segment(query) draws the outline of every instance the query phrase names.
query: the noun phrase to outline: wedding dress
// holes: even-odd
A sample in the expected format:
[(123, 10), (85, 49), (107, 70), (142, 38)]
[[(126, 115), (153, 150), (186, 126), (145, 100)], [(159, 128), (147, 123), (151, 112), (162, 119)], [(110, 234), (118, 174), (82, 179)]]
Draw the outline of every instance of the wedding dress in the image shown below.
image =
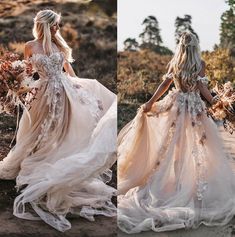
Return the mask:
[(211, 118), (207, 117), (205, 105), (197, 88), (197, 81), (205, 82), (205, 77), (198, 76), (191, 90), (185, 90), (178, 79), (173, 79), (175, 86), (163, 99), (153, 104), (150, 112), (144, 114), (142, 106), (138, 111), (136, 117), (125, 126), (120, 132), (118, 138), (118, 225), (121, 230), (127, 233), (137, 233), (143, 231), (152, 230), (157, 232), (173, 230), (181, 228), (196, 228), (202, 223), (209, 226), (227, 224), (235, 214), (235, 178), (232, 164), (225, 153), (221, 139), (218, 133), (216, 125)]
[(29, 111), (25, 110), (20, 121), (16, 139), (16, 144), (6, 157), (0, 163), (0, 179), (16, 179), (16, 185), (21, 191), (14, 201), (14, 215), (21, 218), (32, 220), (41, 218), (47, 223), (60, 231), (64, 231), (72, 227), (66, 216), (68, 212), (80, 215), (92, 221), (95, 215), (116, 216), (116, 208), (110, 200), (117, 191), (105, 183), (111, 179), (112, 171), (109, 169), (115, 161), (116, 141), (116, 96), (96, 80), (72, 77), (62, 71), (64, 59), (64, 53), (56, 52), (48, 56), (41, 54), (33, 54), (29, 60), (41, 78), (36, 82), (38, 91)]

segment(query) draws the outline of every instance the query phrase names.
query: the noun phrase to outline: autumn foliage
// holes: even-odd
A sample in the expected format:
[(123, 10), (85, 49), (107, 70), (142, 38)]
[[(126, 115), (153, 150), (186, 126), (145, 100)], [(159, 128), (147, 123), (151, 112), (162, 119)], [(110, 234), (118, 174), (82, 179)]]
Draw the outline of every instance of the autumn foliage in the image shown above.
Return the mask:
[(141, 51), (129, 52), (127, 51), (123, 52), (119, 52), (118, 57), (118, 68), (117, 72), (118, 84), (118, 93), (120, 101), (127, 99), (131, 100), (136, 99), (144, 102), (146, 95), (154, 93), (156, 87), (160, 84), (162, 76), (166, 73), (166, 68), (167, 64), (170, 59), (170, 56), (162, 56), (148, 50), (143, 50)]
[[(171, 56), (163, 55), (159, 55), (149, 50), (142, 50), (138, 51), (134, 51), (130, 52), (126, 51), (118, 53), (118, 66), (117, 75), (118, 81), (119, 117), (119, 129), (121, 127), (134, 117), (137, 108), (148, 100), (155, 91), (162, 80), (162, 76), (167, 72), (167, 65), (171, 58)], [(210, 80), (209, 87), (212, 88), (217, 82), (220, 84), (230, 81), (235, 85), (235, 59), (230, 56), (230, 50), (219, 48), (211, 52), (207, 51), (202, 53), (202, 57), (206, 63), (206, 74)]]
[(231, 81), (235, 86), (235, 60), (230, 54), (230, 50), (226, 49), (219, 48), (211, 52), (208, 51), (203, 53), (202, 56), (206, 63), (206, 73), (208, 77), (210, 80), (210, 86), (214, 86), (217, 81), (219, 84), (223, 84), (229, 81)]

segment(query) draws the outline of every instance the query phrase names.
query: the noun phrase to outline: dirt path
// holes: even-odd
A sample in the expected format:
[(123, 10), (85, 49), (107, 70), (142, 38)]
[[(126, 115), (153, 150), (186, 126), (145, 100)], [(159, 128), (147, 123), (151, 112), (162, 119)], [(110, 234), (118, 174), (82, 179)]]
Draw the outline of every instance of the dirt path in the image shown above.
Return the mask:
[(116, 218), (106, 218), (101, 216), (97, 217), (95, 222), (90, 222), (82, 218), (69, 218), (72, 225), (72, 228), (64, 233), (61, 233), (52, 228), (41, 221), (31, 221), (19, 219), (12, 215), (12, 208), (10, 207), (6, 208), (4, 212), (0, 212), (0, 237), (61, 237), (106, 237), (113, 237), (117, 236), (116, 231)]
[(46, 224), (42, 221), (33, 221), (23, 220), (16, 217), (12, 215), (13, 206), (13, 202), (16, 195), (15, 186), (15, 181), (5, 181), (1, 180), (0, 183), (0, 237), (39, 237), (61, 237), (59, 236), (68, 237), (112, 237), (116, 236), (117, 231), (116, 222), (116, 217), (112, 218), (108, 218), (101, 216), (97, 216), (95, 222), (91, 222), (83, 218), (79, 218), (74, 216), (70, 216), (69, 221), (71, 222), (72, 226), (71, 230), (61, 233)]
[[(180, 230), (169, 232), (159, 233), (149, 232), (137, 234), (133, 235), (136, 237), (230, 237), (235, 236), (235, 235), (232, 234), (232, 225), (234, 225), (235, 223), (235, 218), (229, 225), (222, 227), (210, 227), (202, 226), (195, 230)], [(130, 235), (125, 234), (121, 232), (118, 232), (118, 237), (130, 237)]]

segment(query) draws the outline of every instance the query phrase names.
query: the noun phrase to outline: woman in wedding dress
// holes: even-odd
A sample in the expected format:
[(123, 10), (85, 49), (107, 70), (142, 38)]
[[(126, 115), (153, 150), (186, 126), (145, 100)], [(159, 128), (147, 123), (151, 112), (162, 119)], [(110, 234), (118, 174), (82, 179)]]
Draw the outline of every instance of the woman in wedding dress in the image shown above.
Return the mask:
[(71, 50), (59, 32), (60, 15), (51, 10), (41, 10), (35, 17), (33, 30), (34, 40), (26, 43), (25, 48), (25, 59), (30, 61), (34, 69), (38, 72), (40, 79), (35, 82), (37, 89), (36, 99), (32, 101), (30, 111), (25, 110), (20, 121), (16, 139), (16, 144), (6, 157), (0, 163), (0, 179), (16, 179), (16, 185), (21, 192), (14, 201), (14, 215), (21, 218), (32, 220), (42, 219), (47, 223), (60, 231), (64, 231), (72, 227), (66, 217), (66, 213), (78, 214), (92, 221), (95, 215), (104, 215), (110, 217), (116, 215), (116, 208), (110, 200), (117, 190), (105, 184), (110, 180), (112, 173), (110, 168), (115, 161), (116, 141), (116, 96), (96, 80), (77, 78), (71, 66), (72, 58)]
[[(118, 138), (118, 225), (121, 230), (129, 234), (150, 230), (158, 232), (186, 228), (196, 228), (202, 223), (209, 226), (227, 224), (235, 214), (235, 179), (232, 166), (228, 160), (224, 151), (222, 141), (219, 136), (216, 125), (211, 118), (207, 117), (205, 102), (201, 99), (200, 94), (211, 104), (217, 101), (218, 97), (212, 97), (207, 87), (207, 79), (205, 75), (205, 63), (201, 60), (198, 40), (192, 33), (184, 32), (181, 37), (175, 53), (169, 64), (168, 73), (164, 76), (164, 80), (150, 100), (140, 107), (135, 118), (126, 125), (120, 132)], [(168, 89), (173, 81), (175, 86), (162, 100), (157, 101)]]

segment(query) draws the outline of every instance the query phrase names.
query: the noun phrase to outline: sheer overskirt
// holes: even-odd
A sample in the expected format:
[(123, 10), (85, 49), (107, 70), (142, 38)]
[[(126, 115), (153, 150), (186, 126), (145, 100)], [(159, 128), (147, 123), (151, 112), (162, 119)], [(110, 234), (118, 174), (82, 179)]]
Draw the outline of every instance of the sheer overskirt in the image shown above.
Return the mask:
[(152, 230), (158, 232), (183, 228), (196, 228), (202, 223), (209, 226), (218, 225), (223, 225), (230, 221), (235, 213), (235, 180), (232, 165), (224, 151), (222, 141), (218, 133), (217, 128), (212, 119), (207, 117), (204, 103), (197, 92), (190, 92), (184, 93), (174, 88), (164, 99), (154, 104), (152, 110), (146, 114), (140, 107), (135, 118), (124, 127), (119, 134), (118, 139), (118, 188), (119, 192), (118, 201), (118, 225), (121, 230), (128, 233), (137, 233), (143, 231)]
[(116, 194), (116, 190), (105, 183), (111, 180), (112, 172), (110, 168), (116, 160), (116, 114), (117, 104), (115, 95), (96, 80), (73, 77), (60, 71), (64, 56), (60, 53), (49, 56), (35, 55), (32, 59), (40, 75), (37, 98), (32, 103), (29, 111), (30, 117), (24, 112), (20, 121), (19, 128), (17, 133), (16, 144), (0, 164), (0, 179), (16, 179), (16, 184), (20, 192), (14, 202), (14, 216), (31, 220), (40, 219), (62, 232), (72, 227), (70, 223), (65, 216), (70, 212), (84, 217), (93, 222), (95, 215), (103, 215), (111, 217), (116, 215), (116, 208), (111, 201), (112, 196)]

